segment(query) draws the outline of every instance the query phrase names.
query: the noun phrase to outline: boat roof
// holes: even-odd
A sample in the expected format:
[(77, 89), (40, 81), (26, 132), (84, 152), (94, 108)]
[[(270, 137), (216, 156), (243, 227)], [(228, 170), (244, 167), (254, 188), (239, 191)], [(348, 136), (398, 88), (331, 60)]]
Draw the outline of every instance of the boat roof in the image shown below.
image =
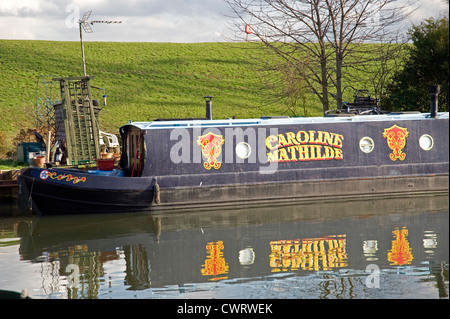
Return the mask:
[[(344, 116), (307, 117), (265, 117), (250, 119), (233, 119), (205, 120), (201, 119), (191, 120), (164, 120), (141, 122), (134, 122), (130, 121), (126, 126), (134, 126), (142, 130), (165, 129), (199, 127), (223, 127), (246, 126), (259, 126), (284, 125), (299, 124), (322, 123), (366, 122), (381, 121), (421, 120), (430, 118), (430, 113), (403, 113), (399, 112), (379, 115), (366, 115)], [(449, 112), (442, 112), (437, 114), (437, 118), (449, 118)]]

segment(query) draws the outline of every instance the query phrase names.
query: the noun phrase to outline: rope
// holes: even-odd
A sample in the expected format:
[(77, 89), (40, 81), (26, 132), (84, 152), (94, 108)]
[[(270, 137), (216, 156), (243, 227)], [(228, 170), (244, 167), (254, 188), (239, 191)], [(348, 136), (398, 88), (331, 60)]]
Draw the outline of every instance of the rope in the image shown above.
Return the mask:
[(32, 199), (33, 198), (31, 198), (34, 185), (35, 178), (33, 176), (32, 183), (29, 194), (29, 196), (26, 206), (30, 206), (30, 210), (32, 210), (32, 202), (31, 204)]

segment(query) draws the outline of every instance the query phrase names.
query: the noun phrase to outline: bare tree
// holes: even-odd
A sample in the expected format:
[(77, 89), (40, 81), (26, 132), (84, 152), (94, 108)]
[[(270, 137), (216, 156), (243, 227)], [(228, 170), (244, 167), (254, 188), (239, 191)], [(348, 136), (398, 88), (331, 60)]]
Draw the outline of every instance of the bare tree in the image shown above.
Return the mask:
[(368, 64), (374, 66), (368, 71), (372, 74), (371, 85), (375, 92), (375, 93), (381, 104), (381, 108), (385, 111), (384, 105), (385, 97), (388, 84), (392, 81), (396, 71), (402, 68), (402, 65), (406, 59), (407, 55), (406, 48), (402, 45), (398, 45), (395, 43), (385, 43), (379, 42), (374, 49), (373, 56), (375, 60)]
[(404, 0), (401, 5), (395, 0), (224, 0), (230, 6), (237, 18), (234, 24), (242, 30), (244, 24), (251, 25), (254, 33), (262, 42), (288, 62), (304, 79), (311, 91), (320, 99), (324, 112), (330, 108), (329, 95), (333, 96), (336, 101), (337, 109), (341, 108), (342, 102), (344, 69), (349, 68), (356, 68), (374, 59), (374, 55), (367, 51), (370, 47), (362, 44), (377, 42), (381, 37), (385, 43), (397, 42), (399, 32), (399, 24), (407, 18), (413, 11), (413, 4), (417, 0)]
[(267, 89), (267, 96), (266, 103), (268, 104), (275, 103), (284, 105), (286, 108), (286, 114), (293, 116), (307, 116), (310, 114), (306, 100), (308, 89), (305, 80), (299, 73), (297, 69), (294, 68), (283, 60), (283, 61), (276, 62), (263, 71), (267, 71), (262, 78), (263, 83)]

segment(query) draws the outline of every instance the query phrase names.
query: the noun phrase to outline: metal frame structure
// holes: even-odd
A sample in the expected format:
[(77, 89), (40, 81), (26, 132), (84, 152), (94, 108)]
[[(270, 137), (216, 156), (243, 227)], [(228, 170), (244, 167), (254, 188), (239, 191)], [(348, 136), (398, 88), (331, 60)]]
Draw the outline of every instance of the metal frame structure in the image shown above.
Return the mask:
[(54, 90), (54, 85), (58, 83), (52, 80), (57, 75), (42, 75), (37, 79), (36, 90), (35, 113), (36, 126), (46, 125), (49, 126), (53, 125), (55, 120), (54, 117), (54, 104), (58, 102), (56, 97), (57, 93), (57, 90)]
[(87, 33), (93, 33), (93, 29), (89, 26), (95, 23), (117, 24), (119, 24), (123, 22), (121, 21), (102, 21), (98, 20), (92, 21), (88, 21), (89, 18), (92, 12), (92, 10), (89, 11), (87, 11), (79, 21), (79, 28), (81, 47), (83, 66), (83, 73), (85, 77), (87, 76), (85, 58), (83, 39), (82, 33), (83, 34), (82, 30), (83, 30)]
[(92, 77), (69, 77), (67, 78), (54, 78), (53, 81), (59, 81), (60, 85), (61, 96), (65, 133), (67, 156), (67, 164), (72, 165), (79, 165), (91, 163), (100, 157), (100, 147), (98, 114), (99, 110), (94, 107), (91, 93), (91, 89), (89, 81)]

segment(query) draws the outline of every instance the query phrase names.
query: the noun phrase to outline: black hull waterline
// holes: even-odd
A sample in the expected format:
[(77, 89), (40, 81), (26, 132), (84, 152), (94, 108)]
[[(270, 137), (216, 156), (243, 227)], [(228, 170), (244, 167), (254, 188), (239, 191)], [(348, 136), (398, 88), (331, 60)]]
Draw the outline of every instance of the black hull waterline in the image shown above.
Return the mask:
[[(278, 183), (265, 183), (250, 185), (231, 185), (203, 187), (189, 187), (160, 190), (160, 202), (156, 204), (155, 199), (156, 194), (152, 187), (140, 190), (132, 190), (84, 189), (59, 186), (57, 190), (34, 180), (33, 194), (25, 193), (20, 195), (23, 202), (28, 202), (37, 214), (78, 214), (144, 211), (167, 212), (177, 210), (212, 210), (219, 207), (254, 207), (296, 202), (328, 202), (346, 199), (377, 198), (436, 193), (437, 194), (448, 193), (449, 175), (433, 175), (366, 178), (355, 178)], [(33, 178), (22, 176), (21, 182), (30, 187), (33, 183)], [(124, 186), (124, 181), (116, 181), (119, 185)]]
[[(424, 115), (400, 117), (380, 116), (374, 120), (351, 120), (335, 119), (331, 122), (274, 120), (267, 122), (211, 121), (177, 122), (176, 127), (168, 123), (132, 123), (122, 128), (121, 132), (124, 143), (121, 164), (124, 168), (125, 176), (105, 175), (79, 170), (30, 168), (24, 169), (19, 177), (20, 200), (24, 206), (30, 205), (37, 214), (75, 214), (144, 211), (167, 212), (178, 210), (213, 210), (219, 207), (255, 207), (291, 202), (313, 202), (437, 193), (449, 193), (449, 163), (448, 112), (435, 120)], [(136, 157), (144, 158), (138, 177), (125, 168), (134, 168), (132, 152), (127, 151), (127, 133), (137, 131), (145, 144), (145, 153)], [(248, 154), (239, 158), (238, 149), (242, 146), (248, 147)], [(189, 154), (181, 159), (172, 154), (179, 155), (183, 150)], [(253, 154), (263, 158), (249, 158), (250, 150)], [(251, 132), (256, 132), (256, 137), (252, 141)], [(364, 146), (368, 140), (372, 145)]]

